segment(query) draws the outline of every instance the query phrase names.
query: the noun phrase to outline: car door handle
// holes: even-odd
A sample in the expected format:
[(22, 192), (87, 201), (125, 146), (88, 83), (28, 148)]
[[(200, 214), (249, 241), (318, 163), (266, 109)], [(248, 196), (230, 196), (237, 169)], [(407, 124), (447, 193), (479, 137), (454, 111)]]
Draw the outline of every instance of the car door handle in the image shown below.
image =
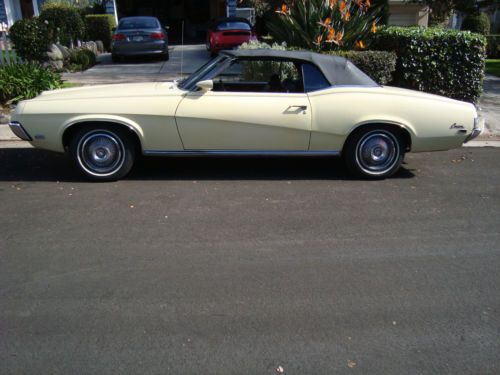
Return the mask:
[(287, 108), (290, 109), (296, 108), (302, 110), (307, 110), (308, 106), (307, 108), (307, 105), (292, 105)]

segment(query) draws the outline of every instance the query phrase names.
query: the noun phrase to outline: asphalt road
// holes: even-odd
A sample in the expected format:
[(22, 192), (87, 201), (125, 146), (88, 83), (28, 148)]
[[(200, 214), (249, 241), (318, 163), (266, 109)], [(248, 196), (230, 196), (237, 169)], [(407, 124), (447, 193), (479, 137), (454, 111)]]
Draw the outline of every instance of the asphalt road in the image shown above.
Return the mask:
[(274, 374), (279, 365), (288, 374), (500, 374), (500, 149), (468, 149), (437, 153), (408, 155), (404, 170), (392, 179), (370, 182), (349, 179), (338, 161), (327, 159), (154, 159), (142, 162), (129, 179), (115, 183), (97, 184), (82, 182), (64, 157), (32, 149), (0, 149), (0, 374), (111, 374), (115, 373), (156, 374)]

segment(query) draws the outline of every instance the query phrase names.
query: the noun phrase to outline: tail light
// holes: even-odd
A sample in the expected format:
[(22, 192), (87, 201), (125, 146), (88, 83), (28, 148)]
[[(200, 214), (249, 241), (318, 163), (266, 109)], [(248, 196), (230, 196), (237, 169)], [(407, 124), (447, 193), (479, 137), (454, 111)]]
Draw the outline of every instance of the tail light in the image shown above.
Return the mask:
[(115, 34), (112, 36), (112, 40), (115, 41), (119, 41), (124, 40), (126, 39), (126, 35), (122, 34)]
[(152, 33), (151, 36), (152, 39), (163, 40), (165, 39), (166, 35), (163, 33)]

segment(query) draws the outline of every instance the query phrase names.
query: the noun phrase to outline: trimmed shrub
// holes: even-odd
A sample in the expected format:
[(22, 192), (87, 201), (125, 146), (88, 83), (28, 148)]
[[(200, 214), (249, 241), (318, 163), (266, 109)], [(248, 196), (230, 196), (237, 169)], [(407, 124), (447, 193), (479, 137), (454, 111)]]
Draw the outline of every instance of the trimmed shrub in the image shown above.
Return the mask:
[(491, 28), (489, 17), (484, 13), (480, 13), (478, 14), (470, 14), (464, 19), (462, 24), (461, 29), (465, 31), (470, 31), (474, 33), (478, 33), (484, 35), (490, 34), (490, 26)]
[(328, 54), (331, 54), (341, 56), (347, 58), (352, 62), (360, 69), (378, 83), (382, 85), (389, 84), (392, 80), (392, 76), (396, 69), (397, 54), (393, 52), (383, 51), (345, 51), (347, 52), (337, 51)]
[(73, 70), (80, 71), (85, 70), (95, 65), (96, 61), (96, 56), (91, 50), (84, 48), (74, 49), (70, 50), (70, 59), (69, 57), (70, 69)]
[(59, 74), (36, 63), (25, 63), (23, 64), (15, 64), (0, 65), (0, 102), (16, 102), (21, 100), (30, 99), (38, 95), (43, 91), (59, 88), (63, 85)]
[(434, 28), (408, 27), (389, 27), (378, 32), (373, 43), (374, 49), (390, 51), (394, 51), (398, 55), (393, 84), (397, 86), (428, 92), (470, 102), (477, 102), (482, 91), (482, 82), (484, 75), (484, 66), (486, 41), (482, 35), (459, 31)]
[(69, 46), (77, 40), (83, 38), (85, 30), (85, 26), (79, 11), (76, 7), (69, 5), (53, 3), (49, 3), (44, 5), (40, 14), (40, 20), (46, 24), (49, 31), (49, 36), (52, 42), (60, 41), (61, 44)]
[(16, 22), (10, 29), (10, 36), (17, 54), (23, 59), (27, 61), (36, 61), (41, 62), (47, 60), (46, 52), (50, 43), (49, 40), (47, 29), (43, 23), (39, 22), (39, 18), (33, 18), (29, 19), (23, 19)]
[(100, 14), (96, 15), (87, 15), (85, 18), (85, 22), (87, 33), (87, 39), (95, 41), (102, 41), (105, 48), (109, 50), (111, 46), (112, 29), (116, 26), (115, 19), (113, 15), (105, 15)]

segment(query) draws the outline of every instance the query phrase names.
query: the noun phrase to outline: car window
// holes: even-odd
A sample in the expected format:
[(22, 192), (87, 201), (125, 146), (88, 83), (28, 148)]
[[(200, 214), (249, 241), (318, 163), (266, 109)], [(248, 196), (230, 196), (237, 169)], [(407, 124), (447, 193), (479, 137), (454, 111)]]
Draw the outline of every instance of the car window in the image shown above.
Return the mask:
[(231, 65), (226, 68), (214, 78), (214, 91), (251, 92), (270, 92), (299, 93), (304, 92), (302, 82), (302, 78), (295, 62), (287, 61), (253, 60), (235, 60)]
[(246, 30), (250, 31), (251, 29), (250, 25), (246, 23), (242, 22), (223, 22), (216, 25), (216, 31), (233, 30)]
[(157, 20), (153, 19), (128, 19), (120, 21), (118, 29), (122, 30), (143, 29), (156, 29), (160, 27), (160, 26)]
[(196, 83), (205, 80), (211, 79), (222, 71), (226, 66), (230, 64), (231, 60), (223, 56), (220, 55), (213, 59), (210, 60), (197, 70), (179, 83), (179, 88), (186, 90), (192, 90), (196, 87)]
[(319, 90), (327, 88), (331, 86), (331, 85), (326, 79), (320, 70), (314, 65), (310, 63), (304, 63), (302, 66), (302, 71), (304, 82), (304, 86), (305, 92), (310, 92)]

